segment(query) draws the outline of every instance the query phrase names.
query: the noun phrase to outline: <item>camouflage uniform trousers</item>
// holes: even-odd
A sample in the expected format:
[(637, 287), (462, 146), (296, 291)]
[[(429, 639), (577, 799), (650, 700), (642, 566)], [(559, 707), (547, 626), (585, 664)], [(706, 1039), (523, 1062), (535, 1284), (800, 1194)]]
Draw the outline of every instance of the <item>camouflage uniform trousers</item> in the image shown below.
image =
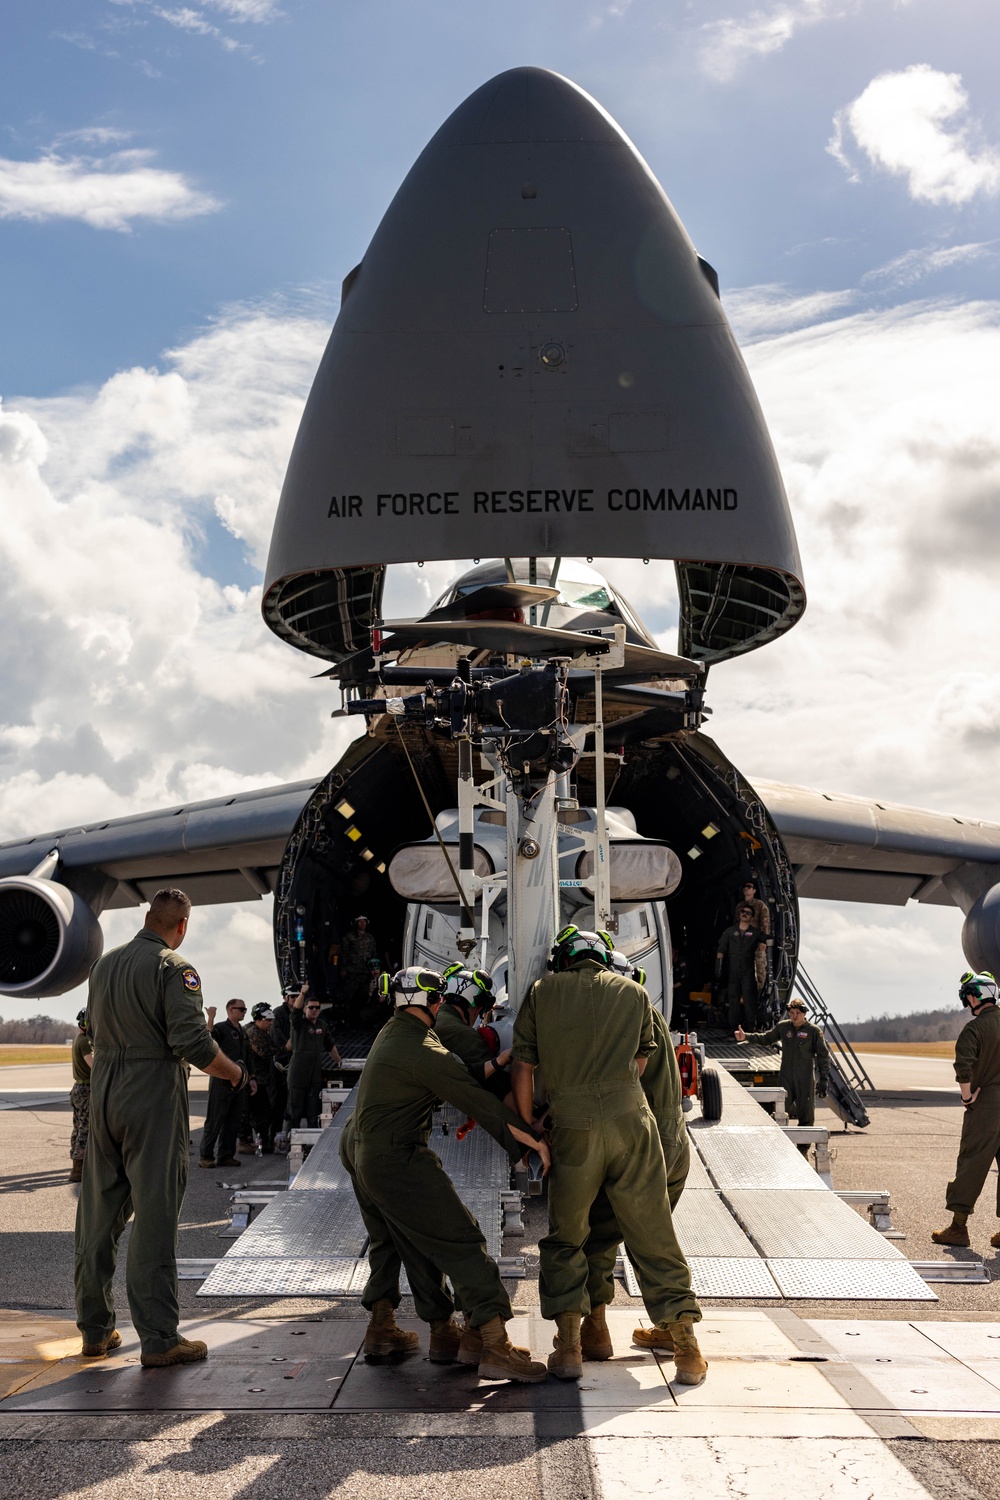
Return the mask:
[(90, 1083), (78, 1083), (73, 1084), (70, 1094), (70, 1100), (73, 1112), (73, 1123), (70, 1146), (71, 1160), (83, 1160), (85, 1156), (90, 1126), (90, 1107), (91, 1087)]

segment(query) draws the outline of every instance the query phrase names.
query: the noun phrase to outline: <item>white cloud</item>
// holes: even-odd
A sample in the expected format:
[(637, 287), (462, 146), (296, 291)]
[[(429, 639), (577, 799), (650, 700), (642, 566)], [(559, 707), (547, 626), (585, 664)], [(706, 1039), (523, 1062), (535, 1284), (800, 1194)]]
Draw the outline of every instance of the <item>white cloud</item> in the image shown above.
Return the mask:
[(988, 241), (949, 246), (915, 248), (866, 273), (861, 278), (863, 284), (885, 282), (892, 286), (909, 286), (930, 275), (979, 260), (989, 255), (996, 241)]
[(221, 203), (194, 187), (184, 175), (150, 166), (151, 153), (137, 150), (119, 151), (103, 158), (68, 157), (53, 149), (35, 161), (24, 161), (0, 158), (0, 217), (38, 222), (59, 218), (79, 220), (95, 228), (128, 231), (134, 221), (144, 219), (159, 221), (181, 220), (219, 210)]
[(823, 21), (841, 18), (855, 8), (855, 0), (787, 0), (768, 9), (757, 9), (742, 17), (727, 17), (704, 24), (701, 28), (703, 39), (699, 54), (702, 70), (717, 81), (728, 82), (751, 60), (781, 50), (800, 29)]
[(276, 0), (203, 0), (211, 7), (222, 12), (237, 22), (269, 23), (281, 16), (282, 12)]
[(725, 297), (725, 310), (741, 345), (815, 323), (848, 308), (855, 299), (854, 293), (848, 290), (796, 294), (780, 284), (766, 284), (728, 290)]
[(990, 145), (977, 143), (975, 126), (968, 118), (969, 100), (959, 74), (947, 74), (922, 64), (876, 77), (858, 97), (835, 116), (833, 135), (826, 149), (858, 180), (844, 145), (847, 131), (874, 166), (906, 179), (910, 196), (917, 201), (962, 206), (980, 195), (994, 195), (1000, 188), (1000, 151)]

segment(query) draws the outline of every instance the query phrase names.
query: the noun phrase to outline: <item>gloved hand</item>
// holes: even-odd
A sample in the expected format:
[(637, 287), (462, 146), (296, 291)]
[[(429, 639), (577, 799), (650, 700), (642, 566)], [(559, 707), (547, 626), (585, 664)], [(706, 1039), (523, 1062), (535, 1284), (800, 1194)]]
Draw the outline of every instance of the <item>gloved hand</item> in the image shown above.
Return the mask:
[(816, 1096), (819, 1100), (828, 1097), (828, 1084), (826, 1080), (820, 1080), (817, 1087)]

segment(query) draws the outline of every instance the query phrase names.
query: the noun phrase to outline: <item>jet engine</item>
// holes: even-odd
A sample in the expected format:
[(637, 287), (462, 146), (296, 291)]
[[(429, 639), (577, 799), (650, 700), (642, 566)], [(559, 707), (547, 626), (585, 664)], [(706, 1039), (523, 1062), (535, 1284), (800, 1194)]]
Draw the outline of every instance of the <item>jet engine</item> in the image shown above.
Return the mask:
[(976, 972), (988, 971), (995, 974), (1000, 973), (1000, 884), (996, 884), (986, 891), (967, 912), (962, 933), (962, 948), (970, 964)]
[(28, 875), (0, 878), (0, 995), (43, 999), (62, 994), (84, 981), (103, 949), (103, 934), (96, 916), (86, 902), (71, 889), (49, 878), (59, 859), (54, 852)]

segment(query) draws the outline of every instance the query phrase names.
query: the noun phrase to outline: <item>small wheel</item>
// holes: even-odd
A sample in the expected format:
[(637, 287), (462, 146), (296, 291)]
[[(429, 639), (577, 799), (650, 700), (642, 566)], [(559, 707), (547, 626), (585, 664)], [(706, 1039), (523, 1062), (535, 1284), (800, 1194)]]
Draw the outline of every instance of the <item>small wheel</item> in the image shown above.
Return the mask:
[(720, 1079), (716, 1070), (709, 1068), (703, 1071), (701, 1077), (701, 1101), (703, 1118), (710, 1121), (716, 1121), (721, 1119), (723, 1106), (722, 1093)]

